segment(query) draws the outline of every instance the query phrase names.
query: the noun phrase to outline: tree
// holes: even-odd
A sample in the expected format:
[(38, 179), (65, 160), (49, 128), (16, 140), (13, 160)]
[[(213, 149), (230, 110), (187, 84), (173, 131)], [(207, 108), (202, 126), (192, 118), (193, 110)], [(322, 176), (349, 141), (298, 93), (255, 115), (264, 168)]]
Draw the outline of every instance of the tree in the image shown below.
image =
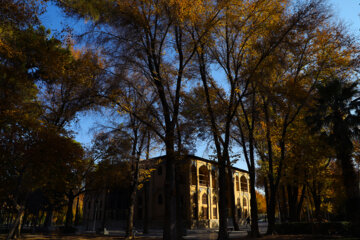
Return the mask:
[[(266, 165), (268, 176), (267, 182), (269, 202), (268, 213), (269, 220), (268, 233), (272, 233), (275, 220), (276, 197), (285, 164), (288, 159), (288, 141), (289, 129), (305, 109), (304, 108), (311, 105), (313, 99), (315, 86), (319, 82), (323, 81), (332, 74), (348, 74), (356, 67), (356, 46), (349, 36), (343, 32), (341, 26), (336, 25), (326, 28), (329, 16), (321, 4), (313, 2), (299, 12), (308, 11), (309, 21), (301, 23), (298, 29), (287, 36), (294, 36), (282, 44), (274, 54), (275, 58), (269, 58), (261, 70), (262, 78), (267, 80), (259, 83), (259, 102), (261, 107), (260, 122), (256, 143), (259, 154)], [(349, 54), (351, 52), (355, 55)]]
[[(1, 169), (4, 171), (1, 180), (3, 184), (8, 186), (4, 194), (12, 203), (17, 212), (16, 222), (8, 237), (17, 237), (20, 233), (23, 215), (28, 196), (34, 191), (45, 185), (45, 177), (47, 173), (42, 167), (49, 166), (43, 163), (45, 155), (40, 155), (36, 160), (35, 155), (40, 154), (46, 141), (49, 141), (48, 149), (56, 153), (57, 148), (55, 139), (69, 143), (65, 152), (76, 155), (77, 150), (76, 143), (71, 143), (72, 140), (64, 136), (66, 132), (63, 128), (66, 124), (59, 124), (54, 121), (44, 122), (45, 116), (49, 116), (49, 109), (44, 109), (45, 105), (51, 106), (50, 102), (40, 102), (45, 99), (38, 96), (44, 96), (43, 86), (59, 84), (60, 79), (71, 79), (74, 84), (76, 78), (84, 82), (93, 73), (88, 66), (94, 66), (98, 63), (92, 60), (89, 54), (77, 61), (69, 48), (63, 46), (61, 41), (50, 36), (50, 32), (41, 26), (36, 16), (42, 12), (44, 6), (41, 1), (3, 1), (0, 8), (0, 65), (1, 79), (0, 90), (1, 94), (0, 113), (1, 150), (2, 154)], [(72, 115), (67, 116), (65, 123), (69, 122), (80, 109), (72, 107)], [(84, 72), (75, 74), (75, 69), (70, 70), (73, 64)], [(34, 174), (36, 167), (40, 168), (38, 174)], [(54, 93), (49, 99), (57, 99)], [(58, 169), (48, 168), (47, 170), (55, 171)], [(43, 177), (39, 172), (44, 171)], [(47, 152), (51, 158), (51, 153)], [(85, 73), (89, 75), (81, 75)]]
[[(93, 22), (96, 30), (89, 32), (88, 36), (94, 37), (105, 46), (103, 54), (114, 64), (108, 68), (109, 72), (119, 77), (115, 80), (127, 81), (131, 82), (131, 78), (123, 79), (120, 73), (126, 69), (127, 73), (141, 75), (142, 79), (157, 97), (154, 102), (145, 102), (151, 110), (152, 116), (144, 118), (137, 114), (131, 113), (155, 132), (165, 145), (166, 154), (165, 206), (164, 239), (175, 239), (176, 231), (175, 225), (176, 215), (175, 179), (175, 144), (176, 126), (178, 122), (179, 108), (181, 104), (181, 91), (184, 85), (184, 81), (191, 78), (187, 73), (186, 69), (195, 52), (198, 41), (193, 42), (186, 30), (186, 25), (196, 23), (198, 11), (204, 10), (208, 3), (207, 1), (154, 1), (130, 0), (128, 1), (58, 1), (59, 5), (65, 8), (70, 14), (89, 19)], [(207, 26), (211, 25), (219, 12), (215, 11), (206, 18)], [(138, 90), (137, 92), (145, 101), (150, 100)], [(111, 96), (116, 98), (122, 95), (116, 93)], [(155, 127), (152, 121), (156, 122)], [(203, 31), (207, 31), (209, 27)]]
[[(269, 4), (262, 1), (252, 1), (241, 4), (228, 5), (221, 23), (215, 27), (214, 38), (203, 43), (197, 53), (200, 79), (202, 80), (206, 98), (213, 136), (220, 165), (225, 164), (229, 158), (229, 151), (230, 135), (235, 115), (239, 113), (239, 119), (244, 121), (238, 125), (239, 129), (238, 141), (243, 147), (249, 170), (251, 190), (252, 226), (252, 234), (258, 237), (257, 216), (256, 212), (255, 175), (254, 140), (253, 136), (256, 120), (256, 103), (263, 92), (270, 93), (274, 90), (264, 90), (264, 86), (272, 82), (264, 76), (264, 69), (268, 68), (276, 71), (271, 63), (276, 59), (282, 59), (278, 54), (283, 51), (281, 47), (286, 46), (296, 33), (303, 31), (314, 21), (318, 21), (324, 17), (320, 9), (316, 7), (320, 1), (312, 1), (299, 6), (294, 6), (283, 1), (274, 1)], [(223, 99), (225, 111), (223, 125), (217, 125), (216, 118), (212, 109), (212, 105), (209, 88), (216, 88), (215, 79), (210, 71), (213, 61), (223, 69), (227, 85), (225, 94), (221, 96), (222, 91), (218, 91), (219, 99)], [(226, 236), (226, 214), (221, 212), (226, 211), (225, 204), (221, 204), (221, 196), (225, 194), (221, 189), (224, 183), (221, 175), (225, 173), (220, 168), (220, 228), (219, 235)], [(270, 213), (270, 232), (275, 220), (274, 214)], [(269, 203), (275, 204), (274, 198)], [(274, 205), (267, 209), (275, 209)]]
[(357, 89), (357, 82), (348, 81), (338, 77), (334, 77), (323, 84), (318, 86), (318, 95), (316, 104), (311, 113), (310, 121), (313, 125), (314, 129), (319, 131), (328, 138), (329, 143), (333, 145), (336, 153), (337, 162), (341, 170), (342, 178), (346, 195), (346, 208), (347, 218), (353, 221), (359, 221), (358, 215), (359, 211), (359, 185), (354, 166), (353, 155), (353, 140), (359, 136), (359, 131), (358, 127), (360, 119), (359, 117), (360, 109), (359, 93)]

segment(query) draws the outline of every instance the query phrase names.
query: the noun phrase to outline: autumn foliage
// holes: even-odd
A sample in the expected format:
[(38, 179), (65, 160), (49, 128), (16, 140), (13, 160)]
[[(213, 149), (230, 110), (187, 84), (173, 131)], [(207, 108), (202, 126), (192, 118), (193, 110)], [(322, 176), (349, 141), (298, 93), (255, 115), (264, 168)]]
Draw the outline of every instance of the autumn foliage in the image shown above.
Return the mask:
[[(41, 224), (48, 228), (54, 215), (68, 228), (80, 222), (79, 202), (85, 194), (99, 194), (121, 189), (128, 191), (127, 238), (132, 238), (137, 190), (143, 188), (152, 170), (144, 161), (163, 149), (166, 155), (164, 239), (180, 239), (184, 229), (177, 178), (182, 156), (195, 150), (200, 139), (210, 145), (219, 167), (219, 239), (228, 239), (228, 219), (232, 218), (235, 229), (240, 229), (234, 201), (227, 201), (226, 196), (232, 196), (231, 174), (225, 169), (234, 163), (233, 155), (241, 158), (246, 164), (249, 172), (251, 200), (251, 236), (259, 237), (258, 214), (266, 215), (268, 222), (267, 234), (273, 234), (276, 219), (288, 222), (345, 220), (357, 223), (360, 215), (359, 196), (359, 136), (360, 108), (358, 87), (359, 43), (331, 13), (325, 0), (294, 1), (288, 0), (221, 0), (56, 0), (52, 1), (70, 17), (86, 23), (86, 30), (77, 36), (68, 34), (66, 38), (55, 37), (42, 24), (38, 17), (46, 10), (48, 1), (25, 0), (0, 1), (0, 222), (11, 226), (8, 238), (19, 237), (22, 224), (30, 219), (34, 227)], [(87, 149), (75, 140), (71, 128), (81, 114), (88, 111), (101, 112), (108, 123), (96, 129), (91, 148)], [(85, 46), (81, 48), (74, 44), (74, 39)]]

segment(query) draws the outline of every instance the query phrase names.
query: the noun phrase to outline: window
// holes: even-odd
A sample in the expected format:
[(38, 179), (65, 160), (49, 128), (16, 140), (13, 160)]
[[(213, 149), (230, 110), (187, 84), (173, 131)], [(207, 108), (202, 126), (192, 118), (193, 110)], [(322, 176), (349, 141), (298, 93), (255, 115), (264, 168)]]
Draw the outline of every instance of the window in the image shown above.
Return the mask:
[(241, 206), (240, 198), (237, 198), (237, 206)]
[(216, 196), (213, 196), (213, 204), (216, 205), (217, 204), (217, 200)]
[(243, 198), (243, 207), (247, 207), (247, 203), (246, 198)]
[(162, 194), (159, 194), (158, 197), (158, 204), (161, 205), (163, 204), (163, 199)]
[(162, 166), (159, 166), (158, 170), (158, 174), (159, 176), (162, 175)]
[(217, 207), (214, 207), (213, 210), (213, 216), (216, 220), (217, 218)]
[(206, 204), (208, 204), (208, 200), (207, 195), (205, 192), (202, 196), (202, 204), (208, 205)]
[(236, 176), (236, 191), (240, 191), (240, 187), (239, 184), (240, 186), (239, 181), (239, 176)]
[(196, 185), (197, 183), (197, 171), (196, 166), (192, 165), (191, 168), (191, 183), (192, 185)]
[(241, 180), (241, 191), (247, 192), (248, 191), (248, 187), (247, 180), (243, 175), (240, 180)]
[(217, 181), (215, 168), (214, 170), (213, 168), (211, 172), (212, 182), (212, 186), (213, 188), (217, 188), (217, 183), (216, 185)]
[(209, 172), (206, 166), (202, 166), (201, 168), (200, 166), (199, 173), (199, 181), (200, 185), (204, 186), (208, 186), (209, 184)]
[(208, 219), (208, 208), (206, 207), (202, 207), (201, 218), (202, 219)]

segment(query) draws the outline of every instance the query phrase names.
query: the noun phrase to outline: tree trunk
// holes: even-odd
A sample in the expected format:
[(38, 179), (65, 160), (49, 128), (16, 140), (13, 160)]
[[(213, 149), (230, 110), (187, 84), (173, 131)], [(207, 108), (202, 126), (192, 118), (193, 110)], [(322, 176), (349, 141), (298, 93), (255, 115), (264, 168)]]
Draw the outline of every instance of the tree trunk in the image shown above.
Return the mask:
[(166, 169), (165, 184), (165, 209), (164, 224), (163, 239), (172, 240), (176, 239), (176, 233), (177, 235), (176, 226), (176, 198), (175, 175), (175, 167), (174, 162), (175, 158), (174, 145), (174, 135), (172, 130), (172, 133), (167, 132), (166, 143), (166, 160), (165, 165)]
[[(144, 235), (149, 233), (149, 192), (149, 181), (145, 181), (144, 186), (144, 208), (143, 230)], [(149, 131), (147, 133), (146, 152), (146, 161), (148, 161), (149, 160), (150, 150), (151, 135)]]
[(78, 226), (80, 222), (80, 211), (79, 207), (80, 209), (79, 202), (79, 198), (81, 197), (77, 196), (76, 208), (75, 217), (74, 223), (76, 227), (77, 226)]
[(133, 181), (132, 181), (130, 197), (128, 214), (127, 219), (127, 223), (126, 234), (125, 239), (133, 239), (134, 223), (134, 215), (137, 192), (137, 188), (139, 179), (139, 160), (138, 158), (133, 160), (135, 161), (133, 164)]
[(51, 204), (47, 210), (46, 216), (44, 224), (45, 229), (48, 231), (52, 224), (53, 211), (53, 207)]
[(239, 231), (240, 229), (238, 223), (238, 218), (236, 209), (234, 184), (231, 168), (231, 167), (228, 160), (227, 169), (228, 167), (228, 174), (227, 174), (230, 187), (230, 199), (231, 213), (234, 230)]
[(275, 212), (276, 204), (275, 189), (273, 185), (274, 184), (270, 184), (269, 195), (269, 201), (267, 207), (268, 225), (267, 232), (265, 233), (269, 235), (273, 234), (275, 225)]
[(66, 214), (65, 228), (68, 228), (72, 226), (73, 214), (73, 205), (75, 196), (74, 195), (72, 190), (71, 189), (67, 195), (68, 199), (67, 213)]
[(228, 239), (227, 224), (228, 213), (227, 202), (227, 198), (226, 200), (227, 194), (226, 173), (225, 166), (225, 162), (223, 159), (219, 159), (219, 229), (218, 240), (221, 240)]
[(354, 168), (351, 157), (351, 154), (345, 151), (340, 151), (343, 153), (337, 156), (337, 159), (341, 160), (340, 161), (340, 166), (341, 164), (343, 183), (345, 188), (346, 198), (346, 211), (347, 217), (350, 221), (355, 222), (359, 222), (360, 218), (359, 217), (359, 186), (357, 182), (356, 181), (356, 174), (354, 170)]
[(255, 174), (254, 163), (250, 169), (249, 168), (250, 186), (250, 193), (251, 197), (250, 201), (251, 213), (251, 236), (254, 237), (259, 237), (260, 235), (258, 225), (258, 214), (257, 203), (255, 185), (256, 180), (255, 178)]
[[(184, 214), (183, 198), (184, 197), (180, 194), (180, 190), (183, 186), (180, 185), (180, 181), (179, 180), (182, 168), (181, 164), (176, 164), (177, 166), (175, 171), (176, 187), (176, 205), (176, 223), (177, 239), (179, 240), (183, 239), (184, 231), (185, 231), (184, 220), (185, 219)], [(178, 162), (181, 159), (177, 159)]]
[(109, 191), (107, 188), (106, 190), (104, 202), (104, 206), (102, 222), (102, 229), (105, 229), (106, 227), (107, 218), (108, 202)]
[(7, 240), (12, 239), (16, 239), (21, 236), (20, 235), (22, 226), (22, 223), (24, 214), (24, 210), (25, 208), (26, 207), (17, 205), (16, 207), (17, 211), (17, 214), (14, 222), (12, 227), (9, 232), (7, 238)]
[(144, 211), (143, 228), (143, 232), (144, 234), (148, 234), (149, 232), (149, 183), (147, 180), (144, 185), (144, 190), (145, 194), (144, 199)]
[(303, 204), (305, 197), (306, 185), (304, 182), (303, 186), (299, 201), (297, 208), (297, 218), (296, 218), (298, 222), (301, 220), (301, 212)]

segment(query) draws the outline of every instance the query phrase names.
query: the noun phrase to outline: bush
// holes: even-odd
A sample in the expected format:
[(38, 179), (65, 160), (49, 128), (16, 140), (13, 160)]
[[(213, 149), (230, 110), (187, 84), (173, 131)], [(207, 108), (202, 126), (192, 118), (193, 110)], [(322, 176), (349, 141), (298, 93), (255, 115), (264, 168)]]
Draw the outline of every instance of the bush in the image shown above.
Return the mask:
[(297, 222), (292, 223), (284, 223), (275, 225), (275, 231), (279, 234), (310, 234), (333, 235), (356, 235), (357, 237), (357, 232), (359, 232), (359, 226), (355, 226), (355, 225), (348, 222), (335, 222), (319, 223)]
[(73, 227), (60, 227), (59, 230), (61, 234), (72, 234), (76, 233), (77, 229)]

